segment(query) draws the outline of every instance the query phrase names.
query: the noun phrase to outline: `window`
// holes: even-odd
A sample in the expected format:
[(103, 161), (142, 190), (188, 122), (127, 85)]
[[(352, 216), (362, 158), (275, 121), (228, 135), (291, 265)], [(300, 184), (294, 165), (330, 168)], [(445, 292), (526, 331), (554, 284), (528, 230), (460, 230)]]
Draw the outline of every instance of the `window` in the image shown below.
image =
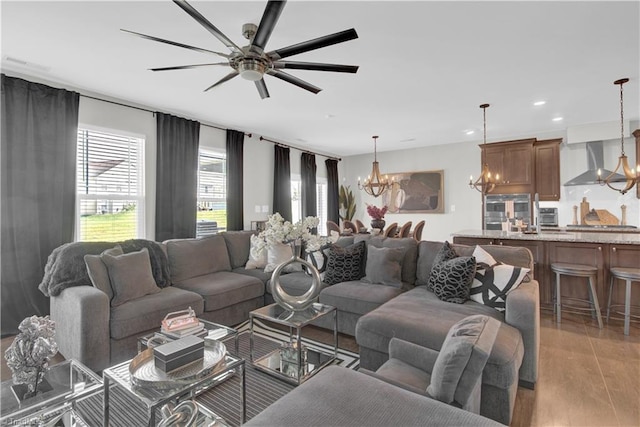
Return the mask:
[[(327, 235), (326, 223), (327, 219), (327, 180), (322, 178), (316, 178), (316, 197), (317, 217), (319, 218), (318, 233), (320, 235)], [(302, 219), (302, 208), (301, 187), (302, 185), (300, 176), (292, 176), (291, 183), (292, 207), (292, 222), (294, 223)]]
[(226, 158), (223, 154), (200, 150), (199, 157), (198, 182), (197, 207), (198, 207), (197, 218), (197, 227), (196, 236), (198, 237), (213, 234), (226, 229), (227, 223), (226, 198)]
[(144, 234), (143, 150), (144, 138), (117, 134), (83, 128), (79, 128), (77, 146), (77, 208), (76, 239), (80, 241), (120, 241), (140, 237)]

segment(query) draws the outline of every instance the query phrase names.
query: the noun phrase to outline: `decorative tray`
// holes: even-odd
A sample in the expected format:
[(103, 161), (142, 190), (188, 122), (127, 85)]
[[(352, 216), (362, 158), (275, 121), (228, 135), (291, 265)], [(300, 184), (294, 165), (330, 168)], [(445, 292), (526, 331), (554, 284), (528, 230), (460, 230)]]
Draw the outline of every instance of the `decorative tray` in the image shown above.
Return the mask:
[(204, 359), (188, 364), (173, 371), (166, 373), (160, 370), (155, 367), (153, 348), (145, 350), (132, 359), (129, 365), (129, 371), (132, 384), (139, 387), (146, 387), (156, 389), (172, 389), (187, 384), (205, 377), (213, 372), (224, 360), (226, 352), (226, 347), (222, 342), (210, 340), (205, 346)]

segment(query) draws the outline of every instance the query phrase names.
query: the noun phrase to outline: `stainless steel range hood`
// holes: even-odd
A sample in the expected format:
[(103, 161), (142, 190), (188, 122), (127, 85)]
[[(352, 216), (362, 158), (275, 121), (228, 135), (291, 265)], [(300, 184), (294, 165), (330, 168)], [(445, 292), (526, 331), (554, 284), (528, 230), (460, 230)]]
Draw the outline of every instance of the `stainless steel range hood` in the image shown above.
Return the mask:
[[(566, 186), (583, 185), (589, 185), (598, 184), (597, 180), (598, 176), (597, 170), (601, 169), (601, 178), (603, 179), (609, 176), (613, 172), (604, 168), (603, 141), (593, 141), (586, 143), (588, 170), (563, 184)], [(625, 182), (626, 180), (624, 176), (616, 173), (611, 180), (613, 182)]]

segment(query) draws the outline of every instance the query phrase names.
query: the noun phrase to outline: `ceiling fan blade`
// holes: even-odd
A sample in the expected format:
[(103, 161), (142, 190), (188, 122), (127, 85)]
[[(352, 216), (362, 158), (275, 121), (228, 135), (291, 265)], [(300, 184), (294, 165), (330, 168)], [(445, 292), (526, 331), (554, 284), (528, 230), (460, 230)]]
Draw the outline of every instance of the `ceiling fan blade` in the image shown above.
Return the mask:
[(230, 58), (230, 55), (218, 52), (192, 46), (152, 36), (127, 30), (121, 29), (121, 31), (138, 36), (142, 38), (163, 43), (196, 51), (200, 52), (213, 54), (221, 56), (226, 58)]
[(226, 65), (228, 66), (230, 64), (227, 62), (222, 62), (218, 63), (196, 64), (179, 66), (165, 67), (155, 68), (149, 69), (152, 71), (168, 71), (173, 70), (192, 69), (196, 68), (209, 66)]
[(354, 28), (347, 30), (310, 40), (286, 47), (269, 52), (266, 55), (275, 60), (295, 55), (309, 51), (359, 38)]
[(254, 82), (258, 91), (260, 95), (261, 99), (269, 98), (270, 96), (263, 77), (263, 79), (258, 80)]
[(173, 0), (175, 4), (176, 4), (212, 34), (217, 38), (231, 50), (234, 52), (242, 52), (241, 48), (239, 47), (231, 40), (225, 35), (201, 14), (192, 6), (184, 0)]
[(275, 69), (296, 69), (303, 70), (326, 71), (334, 72), (355, 73), (359, 70), (359, 66), (336, 64), (290, 61), (281, 61), (272, 63)]
[(273, 69), (267, 71), (268, 74), (290, 83), (309, 91), (315, 94), (319, 93), (322, 89), (313, 85), (285, 72)]
[(205, 92), (210, 90), (217, 86), (222, 84), (231, 79), (235, 77), (239, 74), (238, 72), (234, 70), (234, 71), (230, 73), (203, 91)]
[(276, 1), (270, 0), (266, 6), (262, 18), (250, 47), (251, 52), (259, 54), (262, 54), (285, 5), (286, 1)]

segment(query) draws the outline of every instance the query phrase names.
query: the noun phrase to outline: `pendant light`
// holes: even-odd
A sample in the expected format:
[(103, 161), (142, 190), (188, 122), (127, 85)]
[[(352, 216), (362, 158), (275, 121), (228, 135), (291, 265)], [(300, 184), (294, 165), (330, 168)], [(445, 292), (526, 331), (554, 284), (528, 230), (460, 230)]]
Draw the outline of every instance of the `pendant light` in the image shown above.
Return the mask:
[[(474, 183), (472, 175), (470, 176), (469, 187), (478, 191), (485, 195), (490, 192), (494, 190), (496, 183), (499, 178), (498, 174), (495, 175), (495, 180), (492, 176), (491, 172), (487, 163), (484, 163), (481, 173), (478, 179)], [(486, 148), (486, 109), (491, 105), (487, 104), (483, 104), (479, 107), (483, 109), (483, 147)]]
[[(633, 186), (637, 184), (639, 179), (640, 165), (635, 170), (629, 166), (628, 159), (625, 153), (624, 146), (624, 121), (623, 98), (623, 84), (628, 82), (629, 78), (621, 78), (613, 83), (620, 86), (620, 107), (621, 155), (619, 156), (617, 165), (614, 171), (602, 180), (600, 168), (597, 173), (598, 174), (597, 181), (602, 185), (606, 185), (610, 188), (621, 193), (623, 195), (630, 190)], [(612, 178), (617, 174), (619, 169), (621, 169), (626, 180), (622, 188), (616, 188), (611, 184), (614, 182)]]
[(374, 142), (374, 160), (371, 174), (367, 177), (361, 186), (360, 178), (358, 178), (358, 188), (365, 191), (368, 194), (376, 198), (384, 193), (390, 186), (389, 180), (387, 176), (382, 176), (379, 169), (379, 164), (377, 160), (377, 140), (378, 136), (373, 136)]

